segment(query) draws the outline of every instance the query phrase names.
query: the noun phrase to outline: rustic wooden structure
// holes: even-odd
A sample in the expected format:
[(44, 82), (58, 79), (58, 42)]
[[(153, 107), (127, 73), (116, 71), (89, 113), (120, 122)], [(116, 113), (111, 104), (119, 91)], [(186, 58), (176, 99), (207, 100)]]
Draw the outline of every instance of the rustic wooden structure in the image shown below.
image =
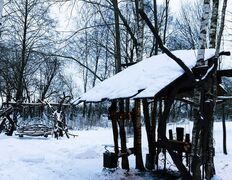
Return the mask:
[[(142, 93), (147, 89), (137, 89), (137, 91), (130, 91), (125, 96), (124, 92), (131, 86), (126, 87), (116, 86), (113, 89), (109, 90), (109, 84), (120, 83), (125, 79), (120, 79), (126, 72), (121, 72), (114, 78), (106, 80), (106, 82), (86, 93), (79, 100), (79, 102), (85, 101), (88, 102), (96, 102), (107, 99), (111, 100), (111, 105), (108, 110), (108, 114), (109, 118), (112, 122), (112, 126), (114, 138), (114, 152), (106, 152), (104, 155), (104, 166), (115, 168), (117, 159), (122, 157), (122, 168), (129, 170), (129, 164), (127, 152), (128, 148), (126, 144), (125, 121), (130, 120), (134, 125), (134, 146), (133, 148), (135, 156), (140, 152), (136, 138), (141, 138), (141, 136), (136, 129), (134, 121), (137, 116), (140, 116), (132, 104), (133, 100), (142, 102), (143, 107), (144, 119), (148, 143), (148, 153), (146, 156), (146, 169), (152, 170), (156, 169), (160, 166), (158, 157), (160, 153), (164, 153), (164, 170), (167, 169), (165, 159), (168, 152), (169, 154), (180, 173), (183, 179), (193, 179), (191, 170), (195, 165), (194, 163), (200, 162), (200, 166), (206, 166), (205, 154), (207, 153), (207, 148), (205, 145), (207, 141), (207, 137), (209, 132), (207, 128), (212, 119), (213, 112), (212, 103), (210, 99), (211, 95), (208, 91), (209, 84), (216, 73), (218, 88), (216, 96), (224, 96), (225, 90), (219, 85), (223, 76), (232, 77), (232, 70), (217, 70), (216, 66), (219, 56), (226, 55), (230, 54), (227, 52), (221, 52), (218, 56), (212, 55), (206, 60), (208, 65), (198, 68), (190, 68), (191, 76), (187, 73), (184, 73), (166, 84), (152, 95), (146, 96), (146, 93)], [(191, 101), (195, 89), (200, 87), (203, 98), (200, 103), (201, 109), (201, 115), (198, 120), (199, 121), (198, 130), (202, 132), (200, 137), (202, 142), (202, 154), (197, 160), (193, 159), (192, 150), (193, 145), (190, 139), (190, 134), (184, 134), (183, 129), (179, 128), (177, 130), (177, 138), (174, 137), (171, 131), (169, 137), (166, 136), (168, 119), (170, 114), (171, 108), (175, 100), (182, 101), (192, 106), (196, 106), (195, 102)], [(116, 92), (120, 92), (118, 96), (114, 94), (109, 96), (110, 92), (115, 93)], [(98, 91), (106, 91), (105, 94), (96, 93), (95, 91), (100, 92)], [(119, 106), (121, 102), (128, 105), (123, 107)], [(117, 88), (122, 88), (122, 93), (117, 89)], [(121, 141), (119, 146), (119, 135)], [(133, 66), (139, 66), (139, 63), (138, 63)], [(132, 72), (132, 65), (129, 72)], [(145, 63), (151, 62), (149, 59)], [(120, 156), (121, 152), (125, 156)], [(159, 59), (159, 55), (155, 60), (154, 61)], [(133, 83), (129, 85), (133, 86)]]
[[(170, 113), (171, 107), (175, 99), (182, 99), (187, 102), (194, 106), (194, 103), (190, 101), (185, 99), (186, 98), (192, 97), (194, 89), (203, 83), (204, 85), (203, 87), (207, 86), (207, 82), (210, 82), (213, 73), (210, 70), (211, 66), (207, 67), (197, 68), (193, 68), (192, 70), (194, 77), (201, 79), (200, 81), (194, 81), (189, 77), (187, 73), (184, 74), (168, 85), (155, 95), (153, 99), (153, 102), (161, 101), (163, 108), (159, 113), (158, 118), (157, 136), (158, 140), (153, 140), (148, 143), (153, 152), (149, 152), (153, 154), (148, 154), (146, 164), (151, 164), (152, 160), (155, 156), (156, 167), (158, 167), (158, 159), (157, 161), (158, 154), (162, 152), (166, 155), (166, 151), (169, 153), (174, 163), (177, 167), (183, 179), (192, 179), (191, 170), (193, 164), (189, 159), (191, 151), (191, 145), (189, 134), (186, 134), (184, 139), (183, 129), (177, 129), (177, 139), (174, 141), (171, 132), (169, 138), (166, 137), (166, 133), (167, 129), (166, 125)], [(114, 135), (115, 153), (118, 154), (118, 145), (117, 132), (117, 127), (115, 123), (129, 118), (133, 121), (134, 112), (132, 111), (128, 115), (128, 112), (119, 112), (114, 101), (109, 109), (109, 115), (110, 119), (112, 119)], [(208, 135), (207, 126), (211, 119), (212, 114), (210, 104), (209, 102), (202, 101), (202, 106), (204, 106), (203, 116), (204, 120), (201, 120), (199, 128), (204, 132), (202, 141), (206, 141), (205, 137)], [(231, 77), (232, 70), (214, 70), (218, 72), (217, 75), (218, 83), (222, 81), (219, 80), (224, 76)], [(147, 132), (151, 137), (151, 134), (155, 134), (156, 128), (151, 129), (146, 127)], [(208, 63), (212, 63), (212, 61), (217, 61), (219, 58), (214, 56), (207, 60)], [(218, 84), (218, 94), (216, 95), (222, 96), (224, 91)], [(186, 163), (182, 162), (182, 158), (185, 153)], [(220, 55), (229, 55), (229, 53), (222, 52)], [(204, 154), (200, 158), (203, 163), (205, 162), (203, 158)], [(145, 166), (149, 169), (149, 165)], [(201, 78), (205, 76), (205, 79)]]
[[(13, 122), (14, 127), (11, 129), (10, 134), (12, 135), (14, 130), (17, 130), (16, 134), (20, 137), (27, 136), (42, 136), (47, 137), (54, 134), (55, 138), (61, 137), (65, 134), (69, 138), (70, 135), (74, 137), (78, 135), (68, 133), (68, 128), (66, 122), (64, 109), (71, 108), (71, 104), (63, 102), (71, 97), (63, 95), (65, 96), (61, 99), (59, 103), (50, 103), (46, 102), (28, 103), (21, 103), (19, 104), (15, 102), (11, 102), (3, 103), (3, 106), (6, 110), (0, 116), (5, 116), (4, 120), (9, 120), (7, 121)], [(16, 109), (20, 113), (22, 118), (19, 123), (17, 119), (13, 121), (11, 118), (16, 113)], [(42, 113), (46, 112), (49, 117), (45, 118)]]
[[(133, 122), (140, 114), (136, 113), (136, 108), (131, 109), (129, 114), (128, 108), (121, 108), (120, 102), (131, 99), (136, 100), (134, 104), (138, 106), (138, 102), (142, 102), (146, 132), (147, 132), (148, 148), (149, 153), (146, 158), (146, 169), (154, 169), (158, 167), (158, 155), (163, 152), (165, 159), (168, 152), (180, 173), (183, 179), (189, 180), (194, 179), (192, 171), (201, 166), (204, 168), (208, 167), (207, 160), (207, 153), (213, 150), (208, 148), (209, 139), (208, 138), (210, 133), (209, 128), (213, 120), (214, 101), (218, 95), (222, 96), (225, 92), (219, 84), (221, 83), (221, 77), (226, 76), (232, 77), (232, 70), (217, 70), (218, 58), (223, 55), (230, 55), (230, 52), (222, 52), (215, 55), (215, 50), (209, 50), (212, 54), (205, 59), (206, 66), (199, 67), (195, 67), (196, 63), (191, 65), (186, 63), (189, 59), (196, 60), (194, 52), (188, 53), (181, 57), (181, 53), (186, 53), (186, 51), (181, 51), (172, 53), (164, 46), (155, 29), (144, 12), (142, 10), (140, 14), (151, 30), (158, 41), (160, 49), (168, 56), (164, 57), (171, 61), (165, 64), (162, 68), (166, 68), (170, 65), (170, 70), (174, 68), (178, 72), (182, 72), (174, 78), (168, 72), (162, 74), (158, 74), (159, 78), (163, 77), (161, 85), (157, 88), (155, 88), (157, 80), (160, 82), (154, 74), (158, 73), (159, 69), (154, 70), (154, 66), (164, 63), (160, 59), (163, 55), (158, 55), (156, 59), (150, 59), (136, 64), (119, 73), (112, 78), (108, 79), (82, 96), (79, 101), (93, 102), (105, 100), (106, 99), (111, 100), (112, 104), (109, 110), (109, 117), (112, 121), (113, 132), (114, 136), (114, 152), (117, 156), (119, 152), (118, 134), (120, 134), (122, 152), (125, 153), (127, 149), (125, 139), (124, 120), (129, 119)], [(170, 133), (169, 139), (166, 135), (167, 129), (167, 124), (172, 105), (176, 99), (183, 101), (193, 106), (199, 106), (199, 110), (196, 122), (197, 136), (192, 143), (189, 134), (183, 135), (182, 129), (176, 130), (180, 132), (176, 140)], [(140, 145), (141, 143), (141, 132), (138, 132), (134, 122), (134, 152), (135, 156), (141, 153)], [(130, 75), (135, 76), (133, 70), (137, 71), (148, 78), (143, 81), (140, 85), (135, 81), (140, 77), (131, 78)], [(190, 100), (194, 95), (194, 90), (198, 90), (201, 96), (199, 104), (195, 104), (195, 102)], [(199, 139), (202, 151), (199, 158), (196, 152), (196, 143)], [(124, 160), (122, 160), (122, 168), (129, 169), (127, 156), (124, 156)], [(217, 94), (213, 93), (215, 79), (217, 79)], [(152, 71), (150, 79), (146, 75), (145, 71)], [(112, 90), (109, 85), (115, 84), (118, 83)], [(143, 64), (148, 65), (146, 70), (143, 70)], [(183, 156), (186, 156), (186, 162), (183, 162)], [(166, 169), (166, 163), (164, 160), (164, 169)], [(121, 82), (125, 86), (118, 86)], [(104, 91), (101, 95), (100, 91)], [(127, 75), (125, 73), (132, 73)], [(201, 176), (204, 178), (204, 174)]]

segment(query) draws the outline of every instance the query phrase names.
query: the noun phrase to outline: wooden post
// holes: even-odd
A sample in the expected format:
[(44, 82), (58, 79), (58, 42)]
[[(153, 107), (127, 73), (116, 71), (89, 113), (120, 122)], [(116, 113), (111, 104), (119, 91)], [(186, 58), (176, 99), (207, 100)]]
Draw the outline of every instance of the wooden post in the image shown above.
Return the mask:
[[(184, 128), (180, 127), (177, 127), (176, 129), (177, 141), (179, 141), (183, 142), (184, 134)], [(178, 155), (179, 157), (182, 162), (182, 152), (180, 151), (179, 150)]]
[(151, 117), (150, 118), (149, 104), (147, 100), (148, 99), (144, 99), (142, 100), (143, 104), (143, 109), (145, 125), (147, 135), (148, 147), (149, 154), (146, 154), (146, 162), (145, 167), (150, 170), (154, 169), (154, 147), (153, 149), (154, 143), (152, 135), (152, 129), (151, 125), (152, 126), (150, 121)]
[(155, 160), (156, 154), (156, 150), (157, 150), (155, 146), (156, 138), (156, 130), (157, 122), (156, 124), (157, 110), (157, 99), (154, 98), (154, 103), (153, 103), (154, 105), (153, 106), (151, 118), (152, 118), (151, 129), (152, 143), (153, 141), (152, 146), (153, 151), (152, 149), (154, 161), (153, 163), (154, 165), (156, 158)]
[(117, 105), (116, 101), (112, 101), (112, 103), (110, 107), (108, 109), (108, 117), (112, 122), (113, 137), (114, 141), (114, 150), (117, 155), (119, 151), (118, 140), (118, 135), (117, 120), (116, 113), (117, 109)]
[(124, 106), (124, 102), (123, 100), (119, 100), (119, 122), (118, 120), (120, 133), (121, 145), (121, 153), (123, 154), (122, 157), (122, 169), (126, 169), (129, 170), (129, 163), (127, 153), (126, 139), (125, 124), (125, 119)]
[[(186, 165), (189, 166), (190, 166), (189, 155), (189, 153), (187, 152), (185, 153), (186, 159)], [(190, 134), (185, 134), (185, 142), (190, 143)]]
[(173, 140), (173, 134), (172, 129), (169, 129), (169, 140)]
[(225, 106), (223, 102), (222, 107), (222, 120), (223, 134), (223, 153), (227, 155), (227, 150), (226, 135), (226, 129), (225, 114)]
[(142, 137), (141, 130), (141, 116), (140, 112), (141, 112), (140, 104), (140, 100), (135, 100), (135, 106), (132, 111), (135, 111), (133, 112), (134, 116), (133, 114), (134, 134), (134, 145), (135, 151), (136, 165), (136, 169), (143, 170), (145, 170), (142, 155), (142, 148), (141, 135)]
[[(162, 120), (163, 106), (162, 99), (159, 100), (158, 116), (158, 120), (157, 135), (157, 140), (161, 139), (161, 135), (160, 132), (159, 128), (160, 130), (160, 125)], [(158, 146), (156, 154), (156, 165), (158, 169), (159, 161), (159, 154), (161, 151), (161, 150)]]

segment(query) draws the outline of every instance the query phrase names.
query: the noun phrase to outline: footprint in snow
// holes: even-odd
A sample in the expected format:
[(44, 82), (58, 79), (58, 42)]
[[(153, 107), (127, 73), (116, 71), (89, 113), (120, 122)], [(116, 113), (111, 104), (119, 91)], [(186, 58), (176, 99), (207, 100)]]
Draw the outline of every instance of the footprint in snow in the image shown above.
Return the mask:
[(42, 163), (44, 161), (44, 157), (35, 157), (37, 156), (34, 157), (33, 156), (29, 157), (21, 158), (21, 161), (32, 164)]
[(224, 169), (229, 166), (229, 164), (225, 164), (223, 168), (221, 169)]
[(92, 149), (89, 149), (85, 151), (84, 152), (72, 155), (75, 159), (94, 159), (99, 157), (99, 155), (96, 151)]

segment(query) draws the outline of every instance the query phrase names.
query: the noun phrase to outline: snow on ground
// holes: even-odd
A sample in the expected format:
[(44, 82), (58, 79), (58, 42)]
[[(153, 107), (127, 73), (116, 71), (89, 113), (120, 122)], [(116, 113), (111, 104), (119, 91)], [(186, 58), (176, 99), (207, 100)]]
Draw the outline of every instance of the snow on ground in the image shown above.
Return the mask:
[(51, 137), (46, 139), (46, 138), (25, 137), (21, 138), (15, 137), (17, 136), (9, 137), (2, 135), (0, 137), (0, 179), (5, 180), (45, 180), (63, 180), (94, 179), (101, 175), (102, 167), (102, 153), (105, 148), (101, 145), (104, 143), (111, 143), (111, 129), (102, 129), (100, 130), (82, 131), (78, 132), (79, 137), (67, 139), (65, 137), (61, 139), (57, 140)]
[[(76, 132), (80, 136), (68, 139), (64, 137), (64, 138), (57, 140), (51, 137), (47, 138), (26, 137), (20, 138), (16, 136), (8, 137), (3, 134), (0, 135), (0, 180), (81, 180), (98, 180), (137, 179), (152, 179), (155, 177), (143, 176), (143, 177), (136, 175), (136, 171), (133, 169), (134, 165), (134, 157), (132, 154), (129, 158), (132, 169), (131, 172), (125, 174), (123, 170), (118, 170), (112, 174), (104, 172), (102, 167), (103, 163), (104, 144), (113, 144), (112, 133), (111, 129), (105, 129), (85, 130)], [(213, 179), (220, 179), (225, 180), (230, 179), (232, 172), (232, 146), (229, 142), (232, 135), (232, 122), (227, 122), (228, 155), (224, 155), (222, 152), (222, 134), (221, 123), (217, 122), (215, 125), (215, 134), (216, 156), (215, 161), (217, 176)], [(146, 136), (143, 128), (143, 154), (147, 153), (148, 149), (147, 150)], [(131, 147), (133, 142), (132, 138), (128, 138), (128, 147)], [(186, 127), (187, 131), (191, 128), (185, 123), (181, 124)], [(171, 128), (180, 125), (178, 124), (173, 124), (169, 126)]]

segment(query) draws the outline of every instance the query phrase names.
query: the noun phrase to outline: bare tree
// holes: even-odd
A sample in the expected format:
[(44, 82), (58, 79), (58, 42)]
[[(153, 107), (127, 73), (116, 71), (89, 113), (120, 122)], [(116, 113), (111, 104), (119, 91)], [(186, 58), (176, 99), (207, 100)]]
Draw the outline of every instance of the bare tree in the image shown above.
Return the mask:
[(53, 84), (56, 84), (52, 81), (54, 81), (55, 77), (58, 73), (60, 68), (60, 64), (56, 58), (55, 58), (50, 60), (50, 59), (47, 60), (41, 65), (39, 73), (40, 73), (39, 85), (38, 89), (40, 90), (40, 98), (42, 101), (52, 95), (55, 92), (52, 90), (50, 90), (50, 86)]
[(196, 1), (190, 2), (181, 5), (181, 8), (176, 20), (174, 23), (174, 29), (170, 36), (168, 40), (167, 46), (171, 49), (196, 49), (199, 47), (198, 42), (200, 32), (199, 32), (202, 13), (202, 7), (198, 0)]
[(32, 72), (36, 72), (36, 70), (39, 66), (39, 59), (37, 59), (36, 51), (44, 49), (48, 44), (50, 47), (46, 49), (52, 49), (51, 48), (51, 30), (54, 26), (54, 21), (48, 16), (50, 4), (45, 1), (41, 0), (23, 0), (17, 1), (13, 0), (8, 2), (5, 8), (6, 18), (4, 25), (6, 30), (4, 31), (3, 36), (5, 42), (11, 42), (10, 46), (15, 53), (15, 59), (16, 65), (14, 70), (16, 82), (15, 93), (15, 99), (18, 100), (23, 98), (23, 93), (28, 91), (26, 85), (28, 80), (30, 80), (26, 78), (31, 78)]

